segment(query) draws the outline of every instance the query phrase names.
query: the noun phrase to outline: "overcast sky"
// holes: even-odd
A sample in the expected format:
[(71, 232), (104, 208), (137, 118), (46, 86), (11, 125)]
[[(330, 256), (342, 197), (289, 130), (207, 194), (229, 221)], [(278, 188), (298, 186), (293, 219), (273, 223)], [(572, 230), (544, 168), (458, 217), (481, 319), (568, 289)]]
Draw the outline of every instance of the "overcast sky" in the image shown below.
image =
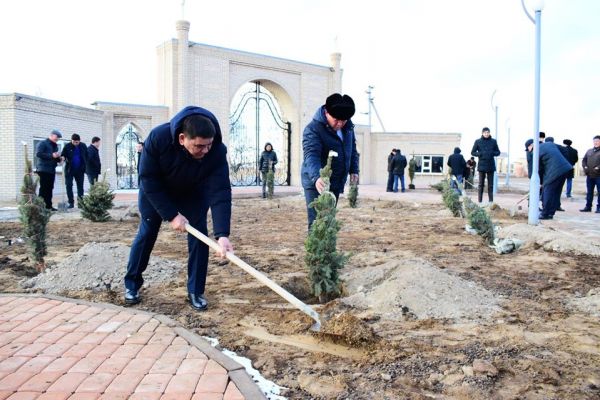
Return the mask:
[[(523, 156), (523, 142), (533, 134), (534, 49), (535, 37), (534, 25), (523, 12), (520, 0), (264, 0), (222, 0), (216, 1), (186, 0), (184, 19), (191, 21), (190, 36), (191, 41), (323, 65), (330, 65), (329, 55), (334, 51), (342, 52), (343, 91), (354, 98), (358, 107), (355, 123), (367, 123), (367, 86), (374, 85), (374, 101), (387, 132), (458, 132), (463, 134), (463, 154), (467, 154), (484, 126), (489, 126), (495, 136), (491, 96), (496, 89), (495, 103), (499, 106), (498, 138), (501, 151), (507, 150), (507, 118), (511, 131), (511, 151), (514, 158)], [(175, 21), (182, 18), (181, 0), (1, 0), (0, 5), (0, 35), (2, 43), (0, 69), (0, 93), (19, 92), (88, 107), (95, 101), (153, 104), (157, 103), (156, 46), (176, 36)], [(546, 0), (542, 18), (541, 128), (558, 142), (570, 137), (581, 153), (591, 146), (591, 138), (600, 132), (600, 0)], [(374, 131), (382, 128), (373, 116)]]

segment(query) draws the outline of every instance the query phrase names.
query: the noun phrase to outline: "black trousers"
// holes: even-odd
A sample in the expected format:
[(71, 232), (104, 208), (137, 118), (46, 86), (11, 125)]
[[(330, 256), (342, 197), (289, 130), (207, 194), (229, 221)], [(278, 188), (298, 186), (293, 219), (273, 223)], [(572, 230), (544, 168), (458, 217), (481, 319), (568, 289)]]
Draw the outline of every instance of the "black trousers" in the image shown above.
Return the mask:
[(65, 180), (66, 190), (68, 198), (69, 205), (74, 205), (73, 184), (73, 179), (75, 180), (77, 189), (77, 194), (78, 200), (82, 198), (84, 194), (84, 175), (85, 175), (83, 171), (75, 171), (77, 172), (72, 172), (65, 175)]
[(88, 179), (90, 186), (94, 184), (94, 183), (98, 181), (98, 174), (87, 174)]
[(488, 196), (489, 202), (493, 202), (493, 183), (494, 171), (482, 172), (484, 171), (479, 171), (478, 196), (478, 200), (480, 204), (482, 202), (484, 187), (486, 176), (487, 178)]
[(55, 178), (55, 173), (44, 172), (38, 171), (37, 173), (39, 177), (39, 185), (40, 183), (39, 192), (39, 196), (43, 198), (44, 202), (45, 202), (46, 208), (51, 209), (52, 207), (52, 195), (54, 186)]

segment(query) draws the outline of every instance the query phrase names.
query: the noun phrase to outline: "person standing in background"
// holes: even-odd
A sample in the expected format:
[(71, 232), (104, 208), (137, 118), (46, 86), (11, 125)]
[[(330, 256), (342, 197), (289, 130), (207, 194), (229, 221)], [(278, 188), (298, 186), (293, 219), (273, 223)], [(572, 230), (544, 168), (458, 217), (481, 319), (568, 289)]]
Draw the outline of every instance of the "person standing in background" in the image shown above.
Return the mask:
[(39, 196), (43, 198), (47, 209), (54, 211), (58, 210), (52, 206), (52, 199), (57, 165), (63, 160), (58, 150), (58, 139), (62, 138), (61, 132), (55, 129), (51, 131), (47, 139), (39, 143), (36, 150), (36, 172), (39, 177), (39, 181), (40, 185), (39, 190)]
[(567, 175), (566, 184), (566, 197), (571, 199), (572, 195), (572, 184), (574, 177), (575, 166), (578, 160), (578, 151), (572, 147), (571, 148), (572, 142), (570, 139), (563, 139), (563, 143), (566, 149), (566, 157), (569, 162), (573, 167), (572, 171)]
[(88, 180), (91, 186), (98, 181), (98, 177), (101, 172), (101, 162), (99, 154), (99, 149), (101, 141), (100, 137), (94, 136), (92, 139), (91, 145), (88, 148), (87, 152), (86, 173)]
[(479, 173), (478, 198), (478, 203), (482, 202), (485, 181), (487, 177), (488, 189), (488, 199), (491, 204), (493, 201), (493, 177), (496, 170), (495, 161), (494, 157), (500, 155), (500, 151), (497, 144), (496, 140), (492, 138), (489, 128), (485, 127), (482, 130), (482, 134), (481, 138), (476, 140), (472, 149), (471, 155), (479, 158), (479, 160), (477, 169)]
[(65, 166), (64, 173), (66, 189), (69, 204), (68, 208), (74, 208), (73, 181), (74, 179), (76, 183), (78, 204), (84, 194), (84, 180), (87, 157), (87, 147), (81, 140), (80, 136), (76, 133), (71, 136), (71, 142), (65, 145), (62, 151), (61, 155), (65, 160)]

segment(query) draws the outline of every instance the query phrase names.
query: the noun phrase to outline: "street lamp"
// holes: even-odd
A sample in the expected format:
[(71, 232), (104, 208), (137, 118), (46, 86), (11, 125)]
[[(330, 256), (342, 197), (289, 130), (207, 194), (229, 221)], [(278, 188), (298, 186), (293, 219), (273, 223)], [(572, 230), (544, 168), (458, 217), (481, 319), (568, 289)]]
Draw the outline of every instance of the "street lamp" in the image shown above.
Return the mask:
[(505, 182), (505, 186), (508, 188), (509, 186), (511, 169), (510, 156), (510, 126), (509, 124), (510, 118), (507, 118), (505, 122), (505, 126), (507, 130), (507, 169)]
[(529, 225), (537, 225), (539, 222), (539, 209), (538, 211), (540, 193), (539, 162), (539, 124), (540, 102), (540, 82), (541, 28), (541, 14), (544, 4), (544, 0), (533, 0), (532, 3), (535, 14), (535, 18), (530, 15), (525, 5), (524, 0), (520, 0), (524, 11), (528, 17), (535, 25), (535, 73), (534, 96), (534, 133), (532, 171), (532, 175), (530, 181), (529, 200), (528, 221)]
[[(495, 112), (495, 129), (494, 133), (496, 141), (498, 140), (498, 105), (494, 103), (494, 98), (497, 91), (496, 89), (492, 94), (490, 103), (493, 111)], [(496, 167), (495, 169), (493, 179), (493, 194), (495, 197), (497, 193), (498, 183), (498, 172)], [(496, 161), (496, 157), (494, 160), (495, 167), (497, 165)]]

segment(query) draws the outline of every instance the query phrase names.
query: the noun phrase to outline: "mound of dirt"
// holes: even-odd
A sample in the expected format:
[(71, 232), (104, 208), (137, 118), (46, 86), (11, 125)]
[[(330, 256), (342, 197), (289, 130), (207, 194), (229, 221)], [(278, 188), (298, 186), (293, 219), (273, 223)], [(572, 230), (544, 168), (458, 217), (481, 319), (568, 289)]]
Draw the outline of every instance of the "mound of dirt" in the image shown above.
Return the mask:
[(515, 224), (504, 227), (497, 232), (497, 237), (502, 238), (516, 238), (525, 242), (525, 246), (538, 246), (544, 248), (544, 250), (562, 253), (570, 253), (600, 257), (600, 244), (580, 235), (575, 235), (569, 232), (552, 230), (551, 228), (539, 225), (537, 226), (525, 224)]
[(342, 277), (349, 295), (341, 300), (344, 304), (364, 310), (369, 314), (390, 320), (403, 320), (409, 313), (420, 319), (434, 318), (439, 319), (450, 319), (458, 321), (481, 319), (487, 319), (500, 310), (499, 301), (493, 293), (471, 282), (450, 274), (407, 252), (396, 251), (388, 254), (386, 258), (378, 259), (381, 255), (374, 252), (361, 253), (352, 257), (352, 263), (355, 267), (349, 266)]
[[(56, 265), (46, 269), (46, 271), (22, 283), (24, 288), (40, 289), (47, 293), (57, 294), (67, 291), (90, 290), (98, 291), (107, 290), (121, 290), (124, 284), (123, 280), (128, 260), (130, 247), (118, 244), (89, 242), (82, 247), (77, 252), (72, 254)], [(173, 276), (177, 275), (183, 266), (176, 262), (155, 257), (151, 257), (147, 269), (144, 274), (144, 286), (149, 286), (161, 282), (171, 280)]]

